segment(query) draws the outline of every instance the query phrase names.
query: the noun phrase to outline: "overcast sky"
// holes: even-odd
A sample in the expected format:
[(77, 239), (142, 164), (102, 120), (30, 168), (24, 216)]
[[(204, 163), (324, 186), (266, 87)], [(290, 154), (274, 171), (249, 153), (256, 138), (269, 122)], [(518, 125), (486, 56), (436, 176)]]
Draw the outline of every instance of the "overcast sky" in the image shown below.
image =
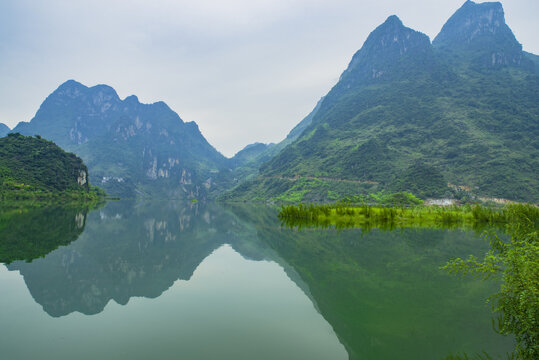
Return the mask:
[[(163, 100), (186, 121), (195, 121), (208, 141), (225, 155), (230, 156), (251, 142), (278, 142), (314, 107), (318, 99), (329, 91), (370, 32), (390, 15), (397, 14), (405, 25), (428, 35), (432, 40), (449, 17), (463, 4), (464, 0), (232, 0), (225, 1), (209, 0), (49, 0), (0, 0), (0, 121), (13, 128), (19, 121), (29, 121), (34, 115), (42, 101), (64, 81), (74, 79), (88, 86), (106, 84), (114, 87), (122, 99), (134, 93), (144, 104)], [(525, 50), (539, 54), (539, 0), (504, 0), (506, 20)]]

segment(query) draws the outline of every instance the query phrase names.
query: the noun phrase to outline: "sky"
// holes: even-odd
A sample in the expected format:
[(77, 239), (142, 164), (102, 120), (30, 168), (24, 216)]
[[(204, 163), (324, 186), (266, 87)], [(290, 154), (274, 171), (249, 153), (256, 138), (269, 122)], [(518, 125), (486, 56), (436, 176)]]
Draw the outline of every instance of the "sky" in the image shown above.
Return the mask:
[[(231, 156), (248, 144), (255, 142), (278, 142), (313, 109), (317, 101), (335, 85), (354, 53), (360, 48), (370, 32), (392, 14), (396, 14), (405, 25), (434, 38), (445, 22), (465, 1), (461, 0), (232, 0), (225, 1), (208, 0), (0, 0), (0, 121), (12, 128), (20, 121), (30, 121), (45, 98), (67, 79), (74, 79), (88, 86), (106, 84), (113, 87), (122, 99), (134, 93), (143, 104), (164, 101), (186, 121), (195, 121), (210, 144), (227, 156)], [(539, 0), (503, 0), (507, 22), (526, 51), (539, 54)]]

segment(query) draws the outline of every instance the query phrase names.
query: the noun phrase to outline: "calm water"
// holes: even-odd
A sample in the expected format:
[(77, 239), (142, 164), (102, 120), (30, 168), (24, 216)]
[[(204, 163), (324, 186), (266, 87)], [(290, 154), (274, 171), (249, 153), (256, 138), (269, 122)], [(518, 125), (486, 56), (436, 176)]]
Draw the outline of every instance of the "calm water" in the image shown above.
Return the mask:
[[(500, 286), (496, 282), (452, 277), (437, 269), (450, 258), (484, 253), (488, 244), (474, 232), (439, 230), (399, 230), (391, 232), (348, 230), (339, 232), (330, 230), (289, 230), (281, 228), (274, 210), (266, 208), (166, 202), (140, 203), (120, 201), (90, 212), (75, 208), (54, 208), (19, 211), (3, 211), (0, 215), (0, 259), (6, 263), (0, 266), (0, 357), (7, 359), (391, 359), (442, 359), (452, 354), (465, 353), (472, 355), (485, 351), (495, 358), (500, 358), (513, 347), (512, 339), (496, 334), (492, 328), (490, 308), (484, 301)], [(30, 262), (16, 259), (35, 259)]]

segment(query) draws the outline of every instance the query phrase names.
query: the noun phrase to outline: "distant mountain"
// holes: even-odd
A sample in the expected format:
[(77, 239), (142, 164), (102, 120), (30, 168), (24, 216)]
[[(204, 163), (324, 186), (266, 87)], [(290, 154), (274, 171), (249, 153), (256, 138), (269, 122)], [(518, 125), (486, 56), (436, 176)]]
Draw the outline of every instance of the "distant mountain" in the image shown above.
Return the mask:
[(205, 197), (209, 192), (219, 186), (219, 173), (228, 166), (228, 160), (211, 146), (202, 135), (195, 122), (185, 122), (163, 102), (142, 105), (134, 95), (121, 100), (113, 88), (105, 85), (87, 87), (75, 81), (71, 80), (64, 83), (43, 102), (33, 119), (27, 123), (19, 123), (13, 131), (28, 135), (38, 134), (81, 156), (89, 167), (92, 183), (105, 189), (110, 195), (129, 196), (144, 196), (148, 195), (160, 197), (191, 198)]
[(449, 19), (433, 42), (434, 46), (440, 49), (447, 49), (449, 53), (458, 53), (459, 56), (468, 57), (474, 65), (481, 67), (487, 66), (491, 67), (512, 66), (531, 65), (530, 61), (524, 57), (521, 44), (519, 44), (511, 30), (505, 22), (503, 7), (500, 2), (489, 2), (478, 4), (467, 0), (462, 7)]
[(4, 137), (5, 136), (10, 132), (10, 128), (6, 125), (2, 123), (0, 123), (0, 137)]
[(240, 167), (252, 162), (257, 162), (259, 158), (267, 153), (269, 149), (270, 149), (276, 145), (272, 143), (268, 144), (258, 143), (249, 144), (243, 148), (243, 149), (236, 153), (232, 159), (232, 166), (236, 168), (236, 167)]
[[(476, 194), (519, 200), (539, 201), (539, 73), (535, 68), (536, 56), (524, 52), (505, 22), (503, 9), (499, 3), (476, 4), (468, 0), (448, 21), (432, 45), (427, 36), (404, 26), (398, 17), (391, 16), (370, 34), (362, 47), (354, 56), (338, 82), (323, 99), (311, 121), (298, 138), (262, 166), (258, 178), (240, 185), (225, 197), (240, 199), (329, 200), (352, 194), (395, 188), (418, 191), (422, 197), (451, 195), (448, 183), (471, 189)], [(420, 178), (412, 174), (433, 175), (433, 179)], [(428, 184), (428, 191), (421, 191), (420, 183)]]
[(282, 141), (276, 144), (271, 143), (269, 144), (256, 143), (248, 145), (237, 153), (231, 160), (233, 170), (230, 176), (229, 184), (233, 185), (243, 181), (251, 179), (258, 175), (260, 166), (278, 154), (282, 150), (298, 138), (307, 127), (311, 124), (313, 116), (318, 110), (322, 101), (322, 98), (314, 108), (301, 122), (296, 125)]
[(65, 152), (53, 142), (35, 137), (27, 137), (16, 133), (12, 133), (0, 139), (0, 197), (9, 197), (14, 194), (27, 195), (44, 192), (49, 193), (76, 192), (86, 193), (90, 190), (88, 180), (88, 169), (81, 159), (74, 154)]
[(524, 56), (528, 59), (534, 64), (536, 74), (537, 73), (539, 73), (539, 56), (531, 53), (525, 52), (523, 51)]

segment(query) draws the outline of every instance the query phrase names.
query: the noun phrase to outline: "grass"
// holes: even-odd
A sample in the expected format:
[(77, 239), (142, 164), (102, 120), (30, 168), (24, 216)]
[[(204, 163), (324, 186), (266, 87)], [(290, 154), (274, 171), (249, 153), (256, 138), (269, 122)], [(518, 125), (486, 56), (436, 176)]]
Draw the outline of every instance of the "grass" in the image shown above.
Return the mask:
[(284, 225), (288, 227), (296, 227), (313, 226), (343, 228), (354, 227), (369, 228), (373, 227), (384, 228), (426, 227), (447, 228), (456, 228), (460, 227), (471, 228), (480, 228), (491, 225), (506, 225), (512, 220), (512, 208), (519, 205), (508, 205), (504, 207), (488, 207), (477, 205), (472, 206), (468, 205), (460, 206), (439, 207), (435, 206), (391, 207), (372, 206), (368, 205), (353, 206), (345, 203), (334, 203), (336, 204), (308, 205), (294, 205), (282, 206), (278, 216)]

